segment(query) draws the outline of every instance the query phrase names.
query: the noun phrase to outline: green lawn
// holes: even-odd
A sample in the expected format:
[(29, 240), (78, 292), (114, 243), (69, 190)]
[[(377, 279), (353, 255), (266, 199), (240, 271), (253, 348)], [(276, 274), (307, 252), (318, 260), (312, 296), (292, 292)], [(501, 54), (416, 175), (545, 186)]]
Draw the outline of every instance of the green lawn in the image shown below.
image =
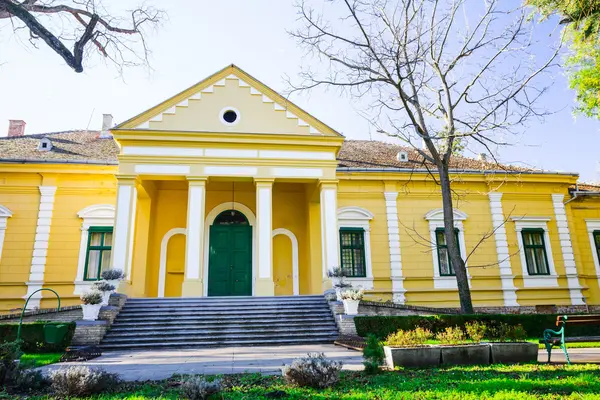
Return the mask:
[(27, 353), (23, 354), (20, 360), (20, 366), (23, 368), (29, 368), (42, 366), (58, 362), (62, 355), (62, 353), (53, 353), (35, 354), (31, 354)]
[[(225, 389), (217, 399), (254, 400), (279, 398), (300, 400), (311, 399), (325, 400), (334, 399), (352, 400), (429, 399), (474, 400), (479, 399), (523, 400), (528, 399), (600, 399), (600, 365), (555, 366), (539, 365), (504, 366), (497, 365), (482, 367), (454, 367), (442, 369), (416, 370), (406, 370), (391, 372), (385, 372), (376, 376), (367, 376), (362, 373), (347, 372), (343, 374), (342, 380), (334, 389), (320, 390), (290, 387), (278, 376), (242, 375), (222, 377)], [(106, 400), (126, 399), (133, 400), (162, 399), (180, 399), (177, 382), (173, 380), (153, 383), (125, 384), (112, 394), (104, 394), (94, 398)], [(49, 397), (37, 397), (37, 399), (49, 399)]]

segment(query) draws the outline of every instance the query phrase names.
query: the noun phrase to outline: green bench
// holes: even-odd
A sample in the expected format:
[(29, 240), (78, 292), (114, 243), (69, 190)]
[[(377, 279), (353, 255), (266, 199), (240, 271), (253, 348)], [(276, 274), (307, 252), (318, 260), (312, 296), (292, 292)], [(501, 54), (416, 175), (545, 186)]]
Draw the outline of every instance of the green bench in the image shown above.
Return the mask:
[[(570, 361), (565, 340), (565, 328), (567, 324), (572, 325), (600, 325), (600, 315), (577, 315), (569, 316), (566, 315), (562, 316), (558, 316), (556, 322), (556, 326), (561, 328), (558, 330), (546, 329), (543, 333), (543, 337), (539, 342), (544, 344), (548, 353), (548, 363), (550, 363), (551, 357), (551, 351), (553, 347), (560, 347), (565, 354), (567, 362), (570, 365)], [(591, 340), (584, 338), (569, 338), (568, 341), (573, 342), (595, 341), (597, 339)]]

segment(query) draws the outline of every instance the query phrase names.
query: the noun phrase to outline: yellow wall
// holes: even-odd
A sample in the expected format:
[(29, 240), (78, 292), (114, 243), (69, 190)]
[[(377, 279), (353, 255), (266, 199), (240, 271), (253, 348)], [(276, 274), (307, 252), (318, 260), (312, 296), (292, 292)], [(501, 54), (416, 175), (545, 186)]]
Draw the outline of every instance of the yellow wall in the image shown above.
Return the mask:
[(596, 251), (591, 245), (587, 228), (586, 219), (596, 220), (600, 221), (600, 197), (580, 200), (569, 203), (567, 210), (568, 215), (571, 219), (572, 224), (570, 225), (571, 233), (575, 254), (575, 259), (582, 286), (588, 288), (583, 292), (588, 304), (600, 304), (600, 279), (596, 271), (592, 252)]

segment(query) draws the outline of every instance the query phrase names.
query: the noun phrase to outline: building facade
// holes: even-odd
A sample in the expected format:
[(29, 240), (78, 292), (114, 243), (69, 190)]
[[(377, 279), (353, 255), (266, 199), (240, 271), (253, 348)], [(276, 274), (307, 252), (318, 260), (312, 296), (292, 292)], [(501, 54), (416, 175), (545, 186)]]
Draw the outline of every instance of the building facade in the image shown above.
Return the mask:
[[(78, 304), (78, 295), (87, 290), (105, 268), (122, 269), (127, 276), (118, 290), (134, 297), (263, 296), (318, 294), (331, 287), (326, 271), (341, 266), (351, 284), (365, 288), (370, 298), (437, 307), (452, 307), (458, 304), (456, 281), (445, 248), (440, 190), (415, 152), (384, 142), (348, 140), (243, 71), (232, 65), (147, 111), (115, 127), (107, 115), (102, 131), (74, 131), (25, 136), (23, 121), (13, 121), (7, 138), (0, 139), (0, 311), (22, 308), (26, 297), (43, 286), (57, 290), (65, 304)], [(577, 174), (543, 172), (494, 164), (487, 161), (456, 157), (452, 166), (455, 194), (455, 226), (461, 253), (466, 261), (475, 306), (583, 305), (600, 303), (600, 187), (577, 184)], [(37, 294), (30, 303), (31, 307), (54, 307), (55, 299)]]

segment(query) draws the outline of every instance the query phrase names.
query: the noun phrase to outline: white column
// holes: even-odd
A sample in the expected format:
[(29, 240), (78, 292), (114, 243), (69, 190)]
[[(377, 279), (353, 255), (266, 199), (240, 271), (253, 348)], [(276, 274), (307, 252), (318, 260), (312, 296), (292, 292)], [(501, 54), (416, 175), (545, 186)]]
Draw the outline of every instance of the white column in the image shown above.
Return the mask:
[(555, 214), (561, 248), (565, 269), (572, 305), (584, 305), (585, 303), (581, 290), (582, 288), (579, 281), (572, 245), (564, 202), (563, 204), (564, 195), (560, 194), (552, 194), (552, 198)]
[(182, 296), (187, 297), (202, 296), (203, 282), (202, 283), (203, 269), (203, 250), (204, 242), (203, 237), (204, 231), (205, 209), (206, 185), (206, 178), (188, 178), (189, 183), (186, 237), (185, 272), (184, 282), (182, 288)]
[(131, 177), (118, 177), (117, 202), (113, 238), (111, 268), (121, 270), (125, 273), (125, 281), (131, 282), (131, 265), (133, 249), (133, 240), (135, 221), (135, 217), (137, 198), (137, 191), (135, 187), (135, 178)]
[(511, 264), (505, 225), (505, 219), (501, 200), (503, 194), (498, 192), (489, 192), (489, 199), (496, 246), (497, 255), (504, 301), (504, 306), (519, 306), (517, 299), (516, 288), (514, 284), (514, 277)]
[(337, 182), (332, 182), (322, 181), (320, 188), (321, 226), (323, 261), (323, 282), (328, 282), (327, 274), (328, 270), (335, 268), (340, 266), (339, 249), (339, 233), (337, 217)]
[(0, 206), (0, 259), (1, 261), (3, 247), (7, 225), (7, 219), (11, 217), (12, 217), (12, 212), (7, 208), (1, 205)]
[(391, 278), (392, 282), (393, 302), (395, 303), (404, 304), (406, 300), (404, 284), (404, 279), (402, 271), (402, 266), (400, 244), (399, 228), (397, 202), (398, 192), (384, 192), (384, 194), (386, 205), (386, 213), (388, 230), (388, 234), (390, 258)]
[(257, 240), (257, 247), (258, 275), (255, 287), (255, 295), (264, 296), (274, 296), (274, 287), (272, 269), (272, 192), (273, 180), (256, 180), (256, 204), (257, 214), (256, 218)]
[[(40, 200), (35, 238), (29, 277), (27, 284), (28, 289), (24, 299), (26, 299), (35, 291), (42, 288), (44, 283), (44, 277), (50, 233), (56, 189), (56, 186), (39, 186), (39, 190), (41, 195)], [(42, 292), (38, 292), (30, 300), (27, 307), (29, 309), (39, 308), (42, 296)]]

